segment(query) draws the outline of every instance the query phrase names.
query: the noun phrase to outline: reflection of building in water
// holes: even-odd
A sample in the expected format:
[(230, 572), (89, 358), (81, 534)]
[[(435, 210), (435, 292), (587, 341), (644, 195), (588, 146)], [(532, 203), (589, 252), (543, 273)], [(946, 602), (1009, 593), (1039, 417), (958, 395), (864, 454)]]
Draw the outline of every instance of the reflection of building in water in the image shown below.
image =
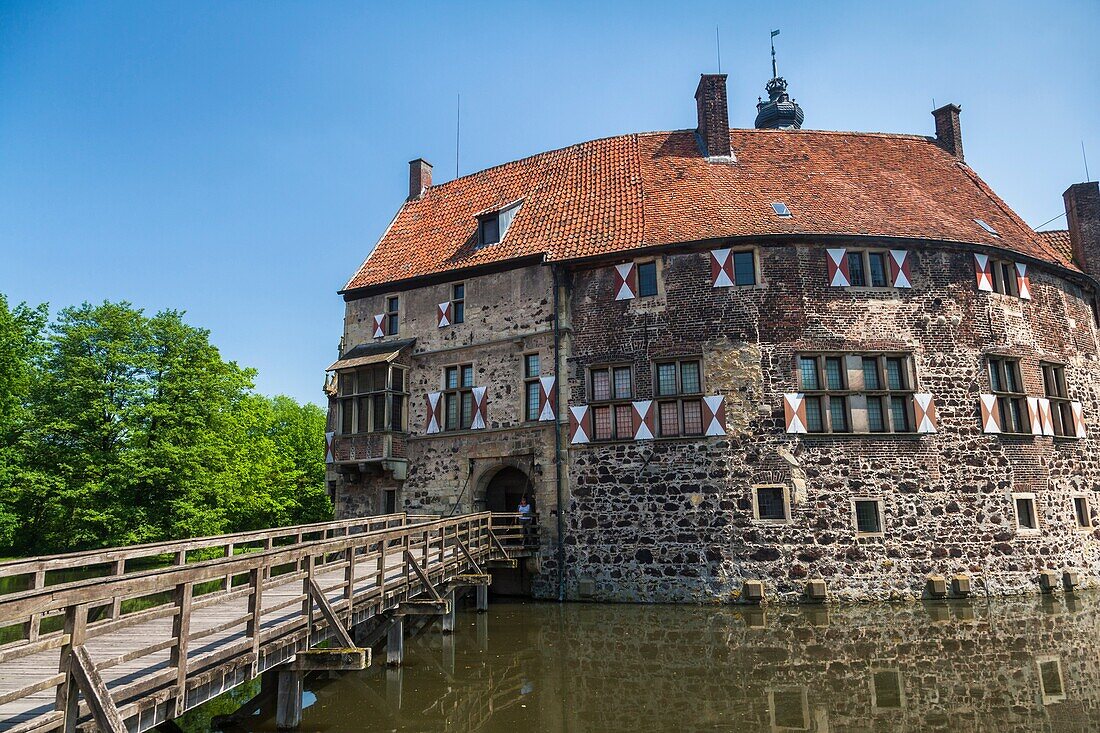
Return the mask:
[(373, 670), (324, 683), (316, 690), (321, 705), (306, 710), (307, 730), (427, 730), (596, 733), (655, 731), (807, 731), (845, 733), (933, 731), (957, 733), (1100, 730), (1100, 657), (1097, 653), (1099, 598), (1062, 601), (1015, 599), (996, 603), (753, 609), (647, 606), (546, 605), (496, 606), (487, 618), (462, 613), (453, 641), (432, 630), (408, 642), (406, 664), (400, 671)]

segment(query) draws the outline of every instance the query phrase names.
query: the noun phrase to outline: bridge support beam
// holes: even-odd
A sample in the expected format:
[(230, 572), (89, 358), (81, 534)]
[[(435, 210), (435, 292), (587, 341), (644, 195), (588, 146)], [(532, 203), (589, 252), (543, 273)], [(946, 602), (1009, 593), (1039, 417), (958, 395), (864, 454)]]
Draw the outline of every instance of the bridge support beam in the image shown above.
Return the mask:
[(404, 616), (396, 616), (388, 629), (386, 646), (387, 666), (397, 666), (401, 665), (403, 661), (404, 643)]
[(480, 613), (488, 611), (489, 604), (488, 595), (488, 585), (478, 585), (476, 588), (476, 610)]
[(276, 715), (276, 727), (280, 730), (297, 730), (301, 724), (302, 712), (303, 674), (297, 669), (279, 669), (277, 673), (278, 685)]

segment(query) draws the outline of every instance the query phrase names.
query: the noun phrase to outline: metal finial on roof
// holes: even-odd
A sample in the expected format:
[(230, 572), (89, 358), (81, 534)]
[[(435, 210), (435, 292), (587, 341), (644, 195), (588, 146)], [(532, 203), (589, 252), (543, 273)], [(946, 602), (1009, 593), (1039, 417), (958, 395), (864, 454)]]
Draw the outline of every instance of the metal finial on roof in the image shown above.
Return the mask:
[(787, 95), (787, 83), (784, 78), (778, 76), (774, 39), (781, 32), (777, 29), (771, 31), (772, 77), (765, 86), (769, 96), (768, 102), (758, 101), (757, 108), (758, 112), (754, 126), (759, 129), (799, 129), (804, 119), (804, 113), (797, 103)]

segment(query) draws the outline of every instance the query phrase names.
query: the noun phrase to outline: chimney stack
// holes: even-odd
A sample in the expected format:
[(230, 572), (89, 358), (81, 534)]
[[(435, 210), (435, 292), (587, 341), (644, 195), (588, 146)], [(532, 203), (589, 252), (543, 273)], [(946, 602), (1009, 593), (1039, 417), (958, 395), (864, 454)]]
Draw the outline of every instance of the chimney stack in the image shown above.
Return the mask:
[(964, 160), (960, 121), (961, 106), (953, 104), (948, 104), (933, 111), (935, 122), (936, 136), (938, 144), (960, 161)]
[(1095, 278), (1100, 278), (1100, 184), (1093, 182), (1072, 184), (1063, 194), (1070, 239), (1076, 264), (1085, 272)]
[(733, 158), (730, 142), (729, 125), (725, 74), (702, 74), (695, 95), (697, 103), (698, 124), (696, 132), (703, 155), (708, 158)]
[(410, 169), (409, 188), (409, 200), (418, 199), (423, 193), (428, 188), (432, 185), (432, 165), (422, 158), (418, 158), (409, 162)]

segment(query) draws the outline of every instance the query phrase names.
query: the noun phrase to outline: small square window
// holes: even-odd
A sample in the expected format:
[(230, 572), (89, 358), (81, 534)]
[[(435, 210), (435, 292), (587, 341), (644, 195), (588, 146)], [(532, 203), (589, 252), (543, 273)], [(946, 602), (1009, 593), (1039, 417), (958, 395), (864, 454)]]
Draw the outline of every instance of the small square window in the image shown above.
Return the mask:
[(833, 432), (849, 432), (847, 404), (846, 398), (833, 396), (829, 398), (830, 425)]
[(482, 218), (479, 225), (479, 244), (482, 246), (490, 245), (499, 242), (499, 221), (497, 213)]
[(868, 429), (871, 432), (885, 432), (886, 428), (885, 424), (881, 397), (874, 396), (866, 398), (867, 407)]
[(773, 731), (802, 731), (809, 730), (810, 720), (807, 692), (805, 688), (798, 689), (776, 690), (769, 692), (770, 711)]
[(789, 509), (787, 501), (787, 493), (785, 488), (781, 486), (757, 486), (755, 490), (756, 519), (772, 522), (789, 522)]
[(529, 354), (524, 356), (524, 361), (525, 365), (524, 369), (526, 378), (534, 378), (540, 376), (540, 359), (538, 354)]
[(614, 395), (616, 399), (629, 399), (632, 395), (632, 386), (631, 371), (630, 367), (616, 367), (614, 370)]
[(844, 381), (845, 372), (842, 359), (839, 357), (825, 357), (825, 372), (827, 389), (832, 390), (840, 390), (844, 389)]
[(615, 405), (615, 434), (618, 439), (633, 439), (633, 420), (632, 407), (629, 405)]
[(607, 400), (611, 398), (610, 375), (608, 369), (600, 369), (591, 371), (592, 393), (592, 400), (597, 401)]
[(703, 432), (703, 427), (701, 401), (696, 400), (688, 400), (683, 402), (683, 433), (686, 435), (701, 435)]
[(776, 215), (783, 218), (790, 218), (792, 215), (786, 204), (782, 202), (774, 202), (770, 205)]
[(699, 393), (701, 390), (699, 363), (694, 361), (687, 361), (680, 364), (681, 374), (681, 389), (682, 393), (689, 394)]
[(473, 376), (473, 369), (471, 365), (466, 365), (462, 367), (462, 387), (472, 387), (474, 383)]
[(1039, 532), (1039, 525), (1034, 495), (1030, 494), (1015, 494), (1013, 498), (1016, 514), (1018, 532)]
[(868, 257), (870, 276), (870, 284), (875, 287), (885, 287), (887, 284), (885, 253), (881, 252), (869, 252)]
[(882, 533), (881, 499), (855, 499), (853, 502), (857, 535), (877, 535)]
[(807, 390), (815, 390), (819, 389), (818, 370), (817, 372), (818, 364), (817, 359), (813, 357), (801, 357), (799, 363), (802, 389)]
[(654, 296), (658, 294), (657, 273), (656, 262), (645, 262), (637, 264), (638, 286), (638, 291), (639, 297), (643, 297)]
[(904, 707), (904, 697), (899, 670), (877, 670), (872, 672), (873, 708), (878, 709), (900, 709)]
[(824, 432), (824, 424), (820, 397), (806, 397), (804, 401), (806, 412), (807, 422), (806, 427), (808, 432), (813, 433), (820, 433)]
[(659, 431), (661, 436), (676, 436), (680, 434), (679, 425), (679, 406), (677, 402), (661, 402), (658, 407), (659, 421)]
[(608, 440), (612, 438), (612, 427), (611, 408), (606, 407), (597, 407), (593, 409), (594, 438), (598, 440)]
[(867, 286), (867, 280), (864, 265), (863, 251), (848, 252), (847, 257), (849, 272), (849, 282), (851, 286)]
[(672, 395), (677, 393), (676, 363), (672, 362), (657, 365), (657, 394), (662, 395)]

